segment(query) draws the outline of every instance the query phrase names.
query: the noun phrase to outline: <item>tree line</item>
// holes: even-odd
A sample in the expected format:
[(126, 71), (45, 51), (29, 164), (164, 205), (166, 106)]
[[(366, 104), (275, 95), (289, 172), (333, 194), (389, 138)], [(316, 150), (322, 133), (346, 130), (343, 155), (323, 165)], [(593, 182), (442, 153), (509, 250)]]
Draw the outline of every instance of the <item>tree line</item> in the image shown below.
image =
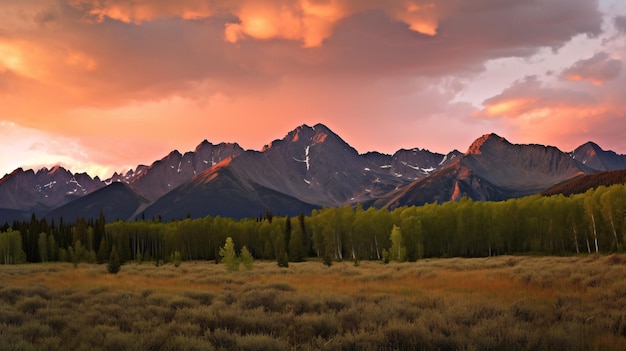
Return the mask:
[(245, 246), (254, 259), (275, 260), (280, 263), (304, 261), (308, 258), (321, 258), (326, 263), (345, 260), (413, 260), (430, 257), (480, 257), (509, 254), (567, 255), (581, 253), (610, 253), (623, 251), (626, 232), (626, 184), (608, 187), (601, 186), (578, 195), (531, 196), (499, 202), (479, 202), (464, 198), (459, 201), (398, 208), (393, 210), (347, 206), (314, 210), (307, 216), (286, 217), (268, 213), (257, 218), (235, 219), (210, 216), (164, 223), (157, 219), (106, 223), (102, 214), (96, 220), (80, 218), (75, 223), (66, 223), (61, 219), (58, 224), (31, 216), (31, 221), (17, 222), (0, 227), (0, 263), (7, 264), (27, 262), (65, 261), (72, 262), (107, 262), (114, 246), (122, 264), (127, 261), (151, 261), (157, 264), (179, 260), (218, 260), (227, 238), (231, 237), (236, 253)]

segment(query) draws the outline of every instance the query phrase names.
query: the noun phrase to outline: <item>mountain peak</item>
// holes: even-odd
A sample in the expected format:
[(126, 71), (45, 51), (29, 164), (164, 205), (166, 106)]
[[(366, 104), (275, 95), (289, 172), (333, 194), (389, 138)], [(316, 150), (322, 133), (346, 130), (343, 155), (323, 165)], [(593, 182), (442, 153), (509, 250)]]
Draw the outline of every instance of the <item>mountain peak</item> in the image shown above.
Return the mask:
[(574, 152), (582, 152), (580, 151), (587, 153), (598, 153), (604, 151), (599, 145), (591, 141), (588, 141), (577, 148)]
[(467, 155), (472, 154), (482, 154), (485, 149), (493, 145), (501, 143), (509, 143), (505, 138), (501, 137), (494, 133), (485, 134), (474, 141), (470, 146), (465, 154)]
[(571, 157), (589, 167), (596, 170), (603, 171), (622, 169), (626, 168), (626, 155), (617, 155), (614, 151), (608, 150), (603, 150), (600, 146), (593, 142), (589, 141), (575, 149), (574, 151), (570, 153)]

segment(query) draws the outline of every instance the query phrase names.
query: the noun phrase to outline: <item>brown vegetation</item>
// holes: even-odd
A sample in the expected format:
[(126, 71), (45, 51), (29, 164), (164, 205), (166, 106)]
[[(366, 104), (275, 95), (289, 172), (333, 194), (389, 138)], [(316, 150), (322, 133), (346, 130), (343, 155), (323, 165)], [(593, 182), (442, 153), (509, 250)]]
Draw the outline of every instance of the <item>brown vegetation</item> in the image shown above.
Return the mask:
[(57, 263), (0, 266), (0, 350), (234, 350), (584, 350), (626, 350), (626, 255), (607, 256), (551, 257), (515, 257), (432, 259), (409, 263), (361, 262), (358, 267), (346, 262), (326, 267), (320, 262), (291, 263), (288, 269), (278, 268), (275, 262), (256, 262), (254, 271), (229, 272), (221, 265), (205, 262), (183, 262), (180, 266), (127, 263), (117, 275), (108, 274), (105, 265)]

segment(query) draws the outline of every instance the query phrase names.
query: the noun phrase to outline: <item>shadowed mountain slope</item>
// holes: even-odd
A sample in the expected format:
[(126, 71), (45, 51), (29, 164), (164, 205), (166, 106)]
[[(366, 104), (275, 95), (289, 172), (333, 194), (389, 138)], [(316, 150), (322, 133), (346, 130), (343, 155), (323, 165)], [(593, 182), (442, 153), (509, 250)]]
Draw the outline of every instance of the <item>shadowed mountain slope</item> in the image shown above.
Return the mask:
[(243, 180), (227, 166), (233, 161), (228, 159), (203, 172), (188, 182), (170, 192), (145, 209), (143, 214), (147, 218), (155, 218), (159, 216), (164, 220), (182, 219), (188, 216), (194, 218), (203, 217), (207, 215), (237, 218), (256, 217), (270, 211), (284, 215), (296, 215), (302, 212), (309, 213), (318, 206), (309, 204), (295, 198), (262, 186), (251, 180)]
[(125, 183), (115, 182), (107, 186), (58, 208), (48, 213), (47, 217), (51, 219), (63, 217), (65, 221), (75, 221), (78, 217), (91, 218), (98, 218), (101, 211), (108, 221), (132, 219), (134, 214), (149, 203), (147, 199), (139, 195)]

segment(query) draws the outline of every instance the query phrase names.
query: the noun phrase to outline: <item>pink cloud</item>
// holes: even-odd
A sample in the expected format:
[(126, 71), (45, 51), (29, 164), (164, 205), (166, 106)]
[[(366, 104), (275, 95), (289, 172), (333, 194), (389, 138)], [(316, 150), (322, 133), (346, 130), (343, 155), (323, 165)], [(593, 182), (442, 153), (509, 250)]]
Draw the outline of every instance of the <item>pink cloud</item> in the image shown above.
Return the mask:
[(626, 142), (623, 137), (626, 133), (626, 105), (620, 95), (626, 87), (626, 83), (620, 80), (615, 80), (610, 84), (599, 86), (592, 85), (575, 89), (568, 83), (564, 85), (556, 84), (551, 85), (543, 83), (538, 77), (532, 76), (516, 82), (501, 93), (484, 101), (483, 108), (472, 113), (475, 118), (493, 120), (498, 122), (509, 136), (523, 142), (540, 143), (559, 146), (569, 151), (588, 140), (600, 140), (603, 147), (618, 150), (626, 150)]
[(572, 66), (561, 73), (562, 78), (569, 81), (587, 81), (597, 85), (601, 85), (610, 80), (617, 78), (621, 71), (622, 65), (622, 61), (610, 57), (610, 55), (605, 52), (601, 52), (588, 59), (581, 60), (577, 62)]

